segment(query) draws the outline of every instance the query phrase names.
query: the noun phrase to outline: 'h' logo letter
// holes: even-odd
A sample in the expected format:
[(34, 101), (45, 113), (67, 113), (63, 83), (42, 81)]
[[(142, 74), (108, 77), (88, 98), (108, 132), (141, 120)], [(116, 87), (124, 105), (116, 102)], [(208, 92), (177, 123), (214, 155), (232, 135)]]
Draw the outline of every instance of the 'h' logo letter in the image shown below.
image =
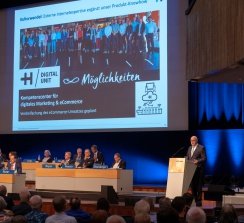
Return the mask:
[(21, 78), (21, 81), (24, 81), (24, 85), (27, 85), (28, 80), (30, 82), (30, 86), (31, 84), (32, 86), (33, 74), (31, 71), (29, 77), (25, 71), (24, 75), (25, 76)]

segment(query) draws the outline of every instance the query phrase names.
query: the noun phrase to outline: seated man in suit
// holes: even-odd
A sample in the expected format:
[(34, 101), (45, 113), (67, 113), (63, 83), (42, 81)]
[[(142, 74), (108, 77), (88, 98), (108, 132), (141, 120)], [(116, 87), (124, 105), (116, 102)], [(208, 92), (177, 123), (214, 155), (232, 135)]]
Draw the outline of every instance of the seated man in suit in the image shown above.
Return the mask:
[(62, 169), (62, 167), (75, 165), (75, 163), (71, 158), (71, 152), (67, 151), (65, 152), (64, 161), (63, 159), (59, 165), (59, 167), (61, 167)]
[(74, 160), (76, 168), (82, 161), (83, 163), (83, 159), (84, 157), (82, 153), (82, 148), (77, 148), (77, 153), (73, 156), (73, 160)]
[(17, 156), (18, 158), (17, 153), (16, 151), (10, 151), (8, 155), (10, 161), (10, 156), (14, 155), (17, 159)]
[(89, 149), (85, 149), (84, 155), (84, 159), (83, 160), (77, 167), (78, 168), (92, 168), (94, 163), (94, 159), (91, 157), (91, 153)]
[(10, 151), (8, 155), (10, 161), (10, 158), (12, 155), (15, 156), (17, 164), (18, 162), (20, 166), (21, 164), (21, 169), (22, 167), (22, 162), (21, 158), (19, 158), (16, 151)]
[(120, 154), (119, 153), (115, 153), (114, 156), (114, 163), (112, 164), (112, 168), (115, 168), (126, 169), (126, 162), (122, 160)]
[(104, 162), (104, 158), (103, 154), (99, 151), (96, 145), (92, 145), (91, 148), (91, 150), (93, 154), (94, 163), (99, 164), (103, 164)]
[(21, 174), (22, 172), (22, 165), (20, 160), (17, 160), (17, 157), (15, 155), (11, 155), (10, 158), (10, 159), (7, 164), (7, 169), (10, 170), (14, 170), (15, 173)]

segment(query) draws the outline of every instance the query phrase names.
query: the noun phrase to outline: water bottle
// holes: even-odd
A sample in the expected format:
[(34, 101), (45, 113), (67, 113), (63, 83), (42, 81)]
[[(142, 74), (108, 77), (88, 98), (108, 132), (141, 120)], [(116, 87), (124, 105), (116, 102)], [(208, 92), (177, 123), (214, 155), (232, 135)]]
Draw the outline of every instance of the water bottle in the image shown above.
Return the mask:
[(38, 160), (40, 163), (41, 160), (40, 153), (38, 156)]

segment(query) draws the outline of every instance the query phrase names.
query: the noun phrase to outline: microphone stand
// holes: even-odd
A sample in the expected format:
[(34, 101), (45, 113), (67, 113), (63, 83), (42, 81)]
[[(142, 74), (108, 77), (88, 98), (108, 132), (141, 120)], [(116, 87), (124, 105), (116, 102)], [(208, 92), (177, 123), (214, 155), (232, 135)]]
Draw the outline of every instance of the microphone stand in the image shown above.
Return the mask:
[(171, 156), (172, 158), (176, 156), (174, 155), (176, 155), (185, 148), (184, 146), (179, 149)]

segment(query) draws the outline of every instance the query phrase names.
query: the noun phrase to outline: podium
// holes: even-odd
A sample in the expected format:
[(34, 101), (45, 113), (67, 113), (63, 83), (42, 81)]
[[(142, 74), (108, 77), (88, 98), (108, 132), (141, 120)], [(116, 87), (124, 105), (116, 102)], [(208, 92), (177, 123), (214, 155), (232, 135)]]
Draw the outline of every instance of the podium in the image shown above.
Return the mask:
[(170, 158), (169, 161), (168, 171), (168, 175), (166, 191), (166, 197), (170, 198), (171, 199), (175, 198), (177, 196), (181, 196), (185, 193), (187, 192), (194, 174), (197, 167), (193, 162), (188, 160), (185, 158)]
[(25, 184), (26, 174), (8, 174), (1, 173), (0, 176), (0, 185), (5, 185), (7, 189), (8, 193), (18, 193), (25, 188)]

